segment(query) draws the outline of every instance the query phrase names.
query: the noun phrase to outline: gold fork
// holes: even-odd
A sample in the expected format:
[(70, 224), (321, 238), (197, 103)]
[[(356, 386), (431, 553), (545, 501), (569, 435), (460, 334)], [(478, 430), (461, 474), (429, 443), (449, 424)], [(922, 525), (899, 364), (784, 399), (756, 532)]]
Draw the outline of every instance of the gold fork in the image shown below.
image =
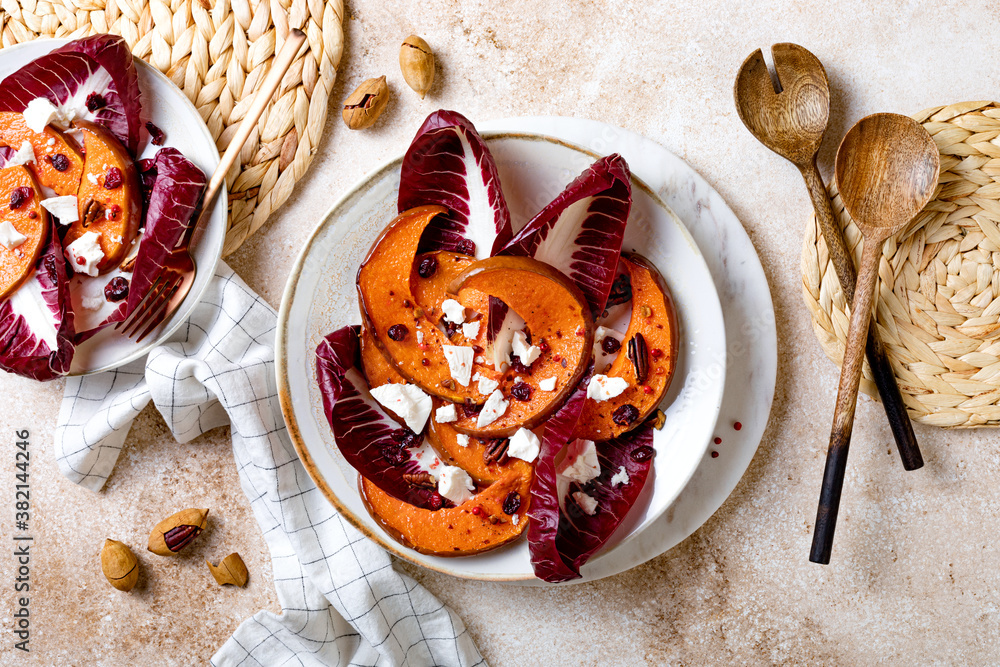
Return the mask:
[(240, 124), (213, 174), (203, 197), (201, 211), (196, 221), (188, 227), (164, 262), (159, 273), (131, 314), (116, 326), (126, 336), (140, 342), (161, 324), (175, 313), (191, 289), (198, 268), (189, 250), (195, 230), (211, 217), (214, 200), (224, 188), (226, 174), (236, 161), (244, 145), (293, 61), (306, 36), (302, 31), (292, 28), (261, 86), (256, 92), (246, 115)]

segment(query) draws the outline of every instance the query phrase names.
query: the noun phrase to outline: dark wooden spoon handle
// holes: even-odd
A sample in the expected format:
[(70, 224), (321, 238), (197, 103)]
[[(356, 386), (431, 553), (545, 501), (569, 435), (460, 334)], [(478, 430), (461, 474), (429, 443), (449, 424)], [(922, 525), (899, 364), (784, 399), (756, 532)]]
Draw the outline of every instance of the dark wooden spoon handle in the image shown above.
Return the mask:
[(810, 561), (823, 564), (829, 564), (852, 431), (864, 355), (864, 343), (869, 325), (881, 250), (886, 236), (866, 239), (855, 293), (851, 308), (851, 317), (846, 348), (841, 371), (838, 393), (813, 537)]
[[(923, 467), (923, 460), (893, 371), (876, 326), (869, 326), (866, 347), (869, 364), (905, 470), (915, 470)], [(857, 278), (854, 265), (845, 243), (842, 230), (835, 220), (829, 196), (814, 161), (801, 170), (812, 200), (821, 232), (825, 238), (828, 250), (847, 302), (853, 303)]]

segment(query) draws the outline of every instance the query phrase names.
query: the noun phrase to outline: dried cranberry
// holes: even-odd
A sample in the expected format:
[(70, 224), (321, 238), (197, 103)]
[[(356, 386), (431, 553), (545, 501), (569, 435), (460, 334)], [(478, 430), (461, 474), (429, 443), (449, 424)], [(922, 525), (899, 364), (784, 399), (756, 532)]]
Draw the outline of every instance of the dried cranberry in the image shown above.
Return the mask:
[(21, 207), (31, 196), (31, 188), (25, 186), (12, 189), (10, 200), (10, 209), (15, 210)]
[(606, 336), (601, 343), (601, 347), (604, 352), (610, 354), (618, 352), (621, 347), (621, 342), (612, 336)]
[(159, 146), (164, 144), (165, 139), (165, 135), (161, 129), (151, 122), (146, 121), (145, 126), (150, 135), (151, 144)]
[(457, 244), (456, 248), (456, 252), (463, 254), (475, 256), (476, 246), (474, 242), (468, 239), (463, 239)]
[(508, 515), (513, 515), (520, 509), (521, 503), (521, 498), (518, 492), (512, 490), (506, 497), (502, 505), (503, 511)]
[(418, 267), (418, 275), (422, 278), (428, 278), (435, 274), (438, 267), (438, 260), (433, 257), (427, 257), (422, 259)]
[(68, 158), (65, 154), (59, 153), (48, 158), (48, 160), (55, 170), (60, 172), (64, 172), (71, 166)]
[(511, 396), (519, 401), (526, 402), (530, 400), (532, 395), (532, 388), (525, 382), (520, 382), (513, 385), (510, 391)]
[(529, 374), (531, 373), (531, 369), (530, 365), (524, 365), (521, 361), (519, 357), (514, 357), (511, 362), (510, 366), (512, 370), (522, 373)]
[(104, 180), (104, 187), (107, 189), (116, 189), (122, 186), (123, 182), (123, 176), (121, 170), (117, 167), (110, 167), (108, 170)]
[(405, 463), (409, 460), (409, 452), (402, 446), (389, 445), (382, 448), (382, 453), (385, 459), (392, 465), (401, 465)]
[(420, 436), (406, 428), (401, 428), (393, 431), (390, 435), (392, 441), (399, 444), (402, 447), (409, 447), (417, 444)]
[(427, 502), (429, 509), (435, 511), (439, 510), (443, 507), (444, 503), (443, 497), (439, 493), (435, 492), (436, 493), (431, 494)]
[(408, 328), (402, 324), (396, 324), (388, 328), (388, 336), (393, 340), (398, 342), (404, 340), (409, 332)]
[(119, 302), (123, 300), (128, 296), (129, 290), (129, 281), (121, 276), (117, 276), (107, 283), (104, 289), (105, 298), (110, 302)]
[(630, 452), (630, 457), (633, 461), (641, 463), (651, 459), (655, 453), (655, 450), (650, 445), (643, 445), (638, 447)]
[(54, 283), (58, 281), (58, 274), (56, 262), (52, 255), (49, 255), (44, 258), (43, 265), (50, 281)]
[(461, 325), (444, 319), (444, 323), (447, 335), (450, 337), (455, 335), (461, 327)]
[(91, 92), (86, 99), (86, 106), (89, 111), (93, 112), (106, 106), (106, 101), (103, 96), (96, 92)]
[(628, 302), (632, 299), (632, 288), (629, 274), (623, 273), (617, 276), (614, 281), (605, 306), (605, 309)]
[(630, 404), (624, 404), (613, 411), (612, 416), (614, 423), (623, 426), (629, 425), (638, 419), (640, 413), (636, 407)]

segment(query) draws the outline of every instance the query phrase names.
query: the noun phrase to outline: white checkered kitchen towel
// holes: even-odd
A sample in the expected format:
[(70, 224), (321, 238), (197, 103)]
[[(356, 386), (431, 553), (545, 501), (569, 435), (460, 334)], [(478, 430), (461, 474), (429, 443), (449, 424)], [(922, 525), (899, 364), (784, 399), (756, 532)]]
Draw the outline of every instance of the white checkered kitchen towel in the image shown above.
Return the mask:
[(280, 412), (275, 383), (274, 342), (277, 314), (223, 263), (210, 288), (188, 323), (166, 343), (154, 349), (146, 358), (112, 372), (68, 380), (55, 436), (59, 468), (69, 479), (92, 490), (100, 490), (112, 470), (134, 418), (152, 400), (179, 442), (186, 442), (215, 427), (231, 424), (234, 456), (242, 485), (269, 547), (282, 615), (262, 611), (244, 622), (212, 658), (213, 665), (485, 665), (462, 621), (417, 582), (393, 569), (390, 556), (341, 517), (312, 482), (291, 446)]

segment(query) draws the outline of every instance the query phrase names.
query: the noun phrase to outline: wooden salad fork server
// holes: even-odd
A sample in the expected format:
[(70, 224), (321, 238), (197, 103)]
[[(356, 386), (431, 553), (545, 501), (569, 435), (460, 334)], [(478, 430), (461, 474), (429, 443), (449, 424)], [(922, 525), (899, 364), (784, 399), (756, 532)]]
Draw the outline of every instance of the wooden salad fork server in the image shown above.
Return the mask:
[(863, 345), (869, 326), (880, 260), (884, 242), (905, 227), (931, 200), (938, 184), (940, 165), (939, 151), (933, 139), (920, 123), (906, 116), (881, 112), (862, 119), (847, 133), (838, 151), (835, 170), (838, 187), (846, 209), (864, 236), (864, 247), (854, 299), (851, 305), (851, 317), (810, 556), (810, 562), (829, 564), (852, 430), (863, 359)]
[[(835, 219), (830, 200), (816, 165), (816, 157), (828, 124), (830, 103), (829, 85), (824, 67), (814, 55), (802, 47), (791, 43), (778, 43), (771, 48), (780, 91), (776, 91), (760, 49), (748, 57), (738, 72), (734, 90), (737, 110), (743, 123), (760, 142), (798, 167), (806, 183), (821, 231), (824, 237), (847, 303), (853, 303), (856, 281), (856, 271), (841, 230)], [(866, 347), (868, 361), (905, 470), (914, 470), (923, 466), (923, 460), (900, 392), (884, 346), (875, 327), (869, 327)]]
[(289, 68), (306, 37), (301, 30), (291, 29), (282, 48), (275, 57), (268, 74), (256, 92), (246, 115), (240, 124), (212, 176), (204, 193), (199, 214), (195, 222), (189, 226), (165, 261), (158, 275), (132, 313), (115, 327), (127, 336), (140, 342), (163, 322), (173, 315), (189, 292), (193, 284), (197, 268), (189, 249), (195, 231), (211, 217), (215, 199), (224, 188), (226, 174), (238, 158), (239, 154)]

